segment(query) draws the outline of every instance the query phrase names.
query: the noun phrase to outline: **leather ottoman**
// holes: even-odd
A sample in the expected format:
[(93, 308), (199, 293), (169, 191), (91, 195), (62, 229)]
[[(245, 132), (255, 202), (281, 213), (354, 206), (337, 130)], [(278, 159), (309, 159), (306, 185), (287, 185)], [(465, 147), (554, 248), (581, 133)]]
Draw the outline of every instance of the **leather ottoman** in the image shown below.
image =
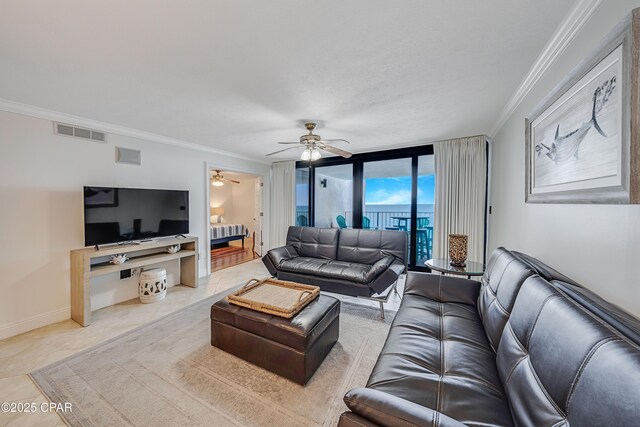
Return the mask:
[(211, 308), (211, 344), (216, 347), (263, 368), (303, 385), (309, 380), (337, 341), (339, 336), (339, 325), (340, 303), (336, 298), (321, 295), (292, 318), (288, 319), (229, 304), (225, 298), (215, 303)]

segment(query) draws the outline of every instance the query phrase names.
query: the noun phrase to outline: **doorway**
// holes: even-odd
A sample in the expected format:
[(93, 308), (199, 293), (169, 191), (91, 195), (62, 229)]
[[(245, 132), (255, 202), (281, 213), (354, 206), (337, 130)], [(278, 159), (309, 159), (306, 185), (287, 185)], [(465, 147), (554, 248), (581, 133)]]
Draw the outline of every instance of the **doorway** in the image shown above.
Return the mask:
[(210, 264), (212, 273), (230, 267), (256, 259), (261, 256), (263, 235), (262, 193), (263, 187), (262, 176), (241, 172), (237, 172), (209, 167), (208, 231)]

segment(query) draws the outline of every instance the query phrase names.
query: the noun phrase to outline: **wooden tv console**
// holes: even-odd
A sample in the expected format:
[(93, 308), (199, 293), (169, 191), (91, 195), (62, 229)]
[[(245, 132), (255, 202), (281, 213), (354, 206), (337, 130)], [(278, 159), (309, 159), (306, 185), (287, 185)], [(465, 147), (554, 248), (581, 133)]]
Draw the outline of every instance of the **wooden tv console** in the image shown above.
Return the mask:
[[(179, 260), (180, 272), (180, 284), (192, 287), (198, 287), (198, 237), (187, 237), (185, 238), (164, 238), (153, 241), (136, 244), (116, 245), (98, 249), (91, 247), (84, 248), (71, 251), (71, 318), (82, 326), (88, 326), (91, 322), (91, 293), (90, 278), (130, 269), (144, 267), (172, 260)], [(125, 253), (130, 259), (123, 264), (115, 265), (109, 263), (109, 256)], [(174, 254), (166, 253), (166, 247), (180, 244), (181, 250)]]

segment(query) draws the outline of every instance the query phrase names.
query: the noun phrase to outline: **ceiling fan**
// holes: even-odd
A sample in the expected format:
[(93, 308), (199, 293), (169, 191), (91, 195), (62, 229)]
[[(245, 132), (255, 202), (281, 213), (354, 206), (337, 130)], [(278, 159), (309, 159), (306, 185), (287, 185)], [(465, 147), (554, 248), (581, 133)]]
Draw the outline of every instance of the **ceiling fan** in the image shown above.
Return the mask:
[(309, 133), (301, 136), (299, 141), (291, 142), (278, 142), (278, 144), (302, 144), (299, 146), (286, 148), (278, 151), (267, 154), (266, 156), (274, 155), (291, 149), (304, 148), (304, 150), (301, 155), (301, 160), (308, 161), (313, 161), (318, 159), (322, 156), (319, 150), (323, 150), (346, 158), (350, 158), (352, 153), (333, 146), (328, 143), (341, 142), (349, 143), (349, 141), (342, 139), (323, 139), (318, 135), (312, 133), (316, 127), (316, 123), (309, 122), (304, 125), (309, 132)]
[[(211, 171), (211, 182), (213, 186), (223, 186), (225, 182), (234, 183), (234, 184), (238, 184), (241, 182), (234, 180), (230, 179), (226, 179), (222, 174), (221, 176), (221, 170), (214, 170), (216, 171)], [(215, 174), (212, 173), (215, 172)]]

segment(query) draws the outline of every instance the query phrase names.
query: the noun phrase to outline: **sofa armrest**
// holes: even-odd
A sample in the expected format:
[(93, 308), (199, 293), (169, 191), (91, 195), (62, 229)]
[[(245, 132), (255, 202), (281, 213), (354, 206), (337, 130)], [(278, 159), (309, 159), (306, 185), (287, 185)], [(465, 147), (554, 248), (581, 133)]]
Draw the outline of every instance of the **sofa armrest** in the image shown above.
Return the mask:
[(406, 271), (406, 267), (401, 261), (396, 258), (394, 258), (393, 262), (377, 276), (374, 280), (367, 284), (375, 293), (379, 294), (383, 293), (394, 283), (398, 280), (399, 276)]
[(374, 280), (379, 276), (386, 270), (388, 269), (395, 259), (393, 256), (387, 256), (382, 258), (372, 265), (369, 271), (365, 274), (364, 282), (368, 284)]
[(407, 276), (405, 287), (404, 294), (409, 295), (416, 295), (426, 297), (436, 301), (443, 302), (463, 303), (476, 306), (480, 288), (480, 282), (463, 278), (426, 273), (410, 272)]
[(294, 246), (288, 245), (269, 250), (268, 255), (271, 260), (276, 267), (279, 268), (281, 264), (285, 261), (298, 257), (299, 255)]
[(366, 388), (356, 388), (348, 392), (343, 399), (352, 412), (380, 426), (428, 426), (451, 427), (463, 427), (463, 424), (439, 412), (399, 397), (377, 390)]

